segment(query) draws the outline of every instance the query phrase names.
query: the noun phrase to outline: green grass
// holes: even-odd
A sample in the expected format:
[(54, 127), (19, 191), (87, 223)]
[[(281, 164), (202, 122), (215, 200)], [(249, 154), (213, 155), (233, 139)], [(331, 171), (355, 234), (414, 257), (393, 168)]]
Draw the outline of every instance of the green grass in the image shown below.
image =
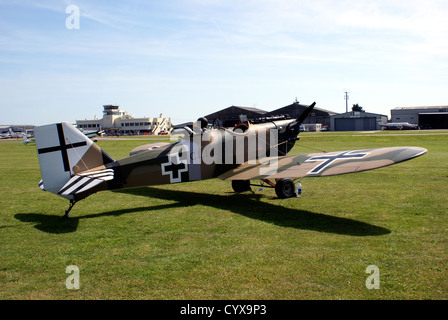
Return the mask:
[[(60, 219), (69, 202), (37, 188), (40, 175), (35, 146), (18, 143), (0, 143), (0, 299), (331, 299), (448, 299), (447, 269), (448, 263), (448, 135), (428, 135), (425, 130), (413, 134), (305, 133), (291, 153), (311, 153), (311, 148), (329, 151), (394, 146), (420, 146), (428, 149), (428, 154), (408, 162), (368, 172), (332, 177), (302, 179), (303, 193), (300, 198), (278, 200), (272, 188), (235, 195), (229, 182), (214, 180), (134, 189), (126, 191), (98, 193), (78, 203), (73, 209), (69, 220)], [(134, 140), (97, 142), (103, 149), (116, 159), (127, 156), (128, 152), (143, 142)], [(68, 290), (65, 285), (66, 269), (71, 264), (80, 268), (80, 290)], [(368, 265), (377, 265), (380, 271), (380, 290), (368, 290), (365, 285)]]

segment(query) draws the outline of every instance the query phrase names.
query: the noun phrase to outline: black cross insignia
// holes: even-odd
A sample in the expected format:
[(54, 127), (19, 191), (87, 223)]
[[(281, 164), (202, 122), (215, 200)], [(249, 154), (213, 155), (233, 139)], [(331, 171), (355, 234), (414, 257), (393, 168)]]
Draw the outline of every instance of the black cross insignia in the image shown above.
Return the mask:
[(304, 162), (319, 161), (324, 161), (310, 171), (308, 173), (312, 174), (316, 174), (323, 170), (325, 168), (332, 163), (337, 160), (347, 159), (351, 159), (362, 158), (369, 154), (367, 153), (362, 153), (352, 154), (350, 153), (354, 151), (347, 151), (331, 156), (316, 156), (309, 159)]
[(62, 158), (63, 160), (64, 169), (65, 173), (70, 171), (69, 161), (67, 151), (67, 149), (75, 148), (87, 145), (87, 142), (85, 141), (80, 142), (71, 144), (65, 144), (65, 138), (63, 130), (62, 123), (58, 123), (57, 125), (56, 123), (58, 133), (59, 141), (60, 145), (58, 146), (44, 148), (38, 149), (38, 154), (50, 153), (51, 152), (61, 151)]
[[(170, 182), (181, 182), (181, 173), (184, 172), (188, 171), (188, 168), (186, 163), (180, 161), (178, 154), (173, 155), (168, 155), (169, 161), (168, 163), (163, 163), (162, 166), (162, 174), (170, 174)], [(175, 161), (172, 161), (174, 157)]]
[(179, 171), (184, 170), (186, 167), (187, 166), (183, 163), (179, 163), (181, 164), (173, 164), (165, 166), (165, 172), (172, 172), (173, 174), (173, 179), (178, 179), (179, 177)]

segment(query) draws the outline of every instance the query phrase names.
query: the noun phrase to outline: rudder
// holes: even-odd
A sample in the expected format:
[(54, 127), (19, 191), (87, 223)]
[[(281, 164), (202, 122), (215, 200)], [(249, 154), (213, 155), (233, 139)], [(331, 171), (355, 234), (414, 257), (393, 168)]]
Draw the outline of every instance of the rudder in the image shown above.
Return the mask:
[(34, 129), (35, 138), (43, 184), (43, 189), (71, 200), (75, 197), (73, 195), (59, 194), (59, 192), (70, 179), (75, 175), (95, 168), (102, 167), (106, 164), (115, 161), (91, 140), (71, 124), (67, 122), (63, 122), (54, 124), (39, 126)]

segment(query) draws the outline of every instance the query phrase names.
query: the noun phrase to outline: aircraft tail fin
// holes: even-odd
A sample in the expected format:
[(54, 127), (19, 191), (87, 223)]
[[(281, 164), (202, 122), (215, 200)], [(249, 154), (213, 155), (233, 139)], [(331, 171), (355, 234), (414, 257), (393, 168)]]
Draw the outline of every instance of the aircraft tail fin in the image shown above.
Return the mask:
[[(70, 200), (75, 199), (75, 192), (69, 193), (65, 189), (74, 176), (86, 176), (83, 173), (93, 169), (107, 171), (105, 165), (115, 161), (90, 139), (68, 122), (52, 124), (36, 127), (34, 131), (37, 150), (42, 178), (40, 185), (41, 188)], [(85, 190), (89, 183), (88, 181), (84, 181), (82, 186)]]

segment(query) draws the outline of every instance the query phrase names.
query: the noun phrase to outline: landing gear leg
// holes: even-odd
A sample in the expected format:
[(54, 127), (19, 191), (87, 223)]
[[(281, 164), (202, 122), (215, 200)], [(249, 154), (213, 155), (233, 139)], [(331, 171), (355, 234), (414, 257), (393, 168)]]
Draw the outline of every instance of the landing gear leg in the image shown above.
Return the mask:
[(66, 210), (64, 215), (63, 218), (63, 219), (67, 219), (69, 218), (69, 214), (74, 205), (75, 205), (76, 201), (77, 200), (70, 200), (70, 204), (68, 209)]

